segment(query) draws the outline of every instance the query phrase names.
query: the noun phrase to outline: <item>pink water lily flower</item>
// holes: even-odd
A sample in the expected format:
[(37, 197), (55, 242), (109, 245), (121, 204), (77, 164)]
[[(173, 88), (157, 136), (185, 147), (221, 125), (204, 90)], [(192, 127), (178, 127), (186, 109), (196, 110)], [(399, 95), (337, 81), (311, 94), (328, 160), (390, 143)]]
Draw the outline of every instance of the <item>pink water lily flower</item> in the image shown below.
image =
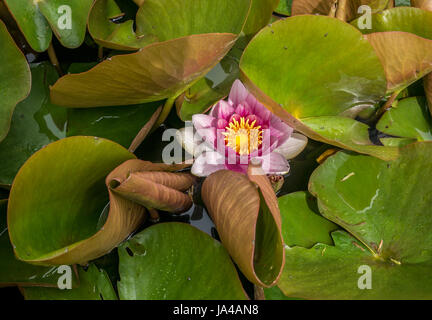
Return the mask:
[(207, 176), (218, 170), (225, 169), (246, 173), (248, 165), (251, 161), (259, 162), (266, 173), (271, 174), (281, 174), (289, 172), (289, 165), (287, 159), (295, 157), (304, 149), (307, 143), (307, 137), (293, 132), (292, 128), (265, 108), (244, 86), (240, 81), (236, 80), (233, 85), (227, 101), (221, 100), (213, 106), (209, 114), (197, 114), (193, 116), (192, 122), (197, 132), (209, 147), (195, 159), (192, 168), (192, 174), (199, 176)]

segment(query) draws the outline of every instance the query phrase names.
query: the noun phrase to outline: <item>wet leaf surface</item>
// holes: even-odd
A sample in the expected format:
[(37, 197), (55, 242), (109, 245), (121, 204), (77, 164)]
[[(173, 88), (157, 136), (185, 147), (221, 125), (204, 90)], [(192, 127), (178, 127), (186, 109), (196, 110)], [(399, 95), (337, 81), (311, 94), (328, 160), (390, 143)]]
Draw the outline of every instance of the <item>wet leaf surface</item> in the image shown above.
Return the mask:
[(118, 283), (120, 299), (143, 300), (192, 300), (196, 299), (205, 300), (225, 300), (229, 299), (242, 300), (248, 298), (245, 294), (235, 268), (225, 248), (217, 241), (195, 228), (186, 224), (178, 223), (163, 223), (151, 227), (136, 235), (131, 239), (120, 246), (119, 250), (120, 262), (120, 282)]

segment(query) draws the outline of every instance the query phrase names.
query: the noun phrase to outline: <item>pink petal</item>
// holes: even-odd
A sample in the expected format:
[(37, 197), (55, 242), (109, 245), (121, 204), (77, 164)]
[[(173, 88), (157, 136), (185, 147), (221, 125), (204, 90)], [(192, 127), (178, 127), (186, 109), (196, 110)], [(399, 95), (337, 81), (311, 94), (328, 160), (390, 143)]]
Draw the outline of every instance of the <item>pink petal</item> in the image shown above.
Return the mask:
[(303, 151), (306, 146), (308, 142), (308, 138), (305, 136), (301, 134), (297, 133), (293, 133), (290, 138), (286, 140), (283, 144), (279, 145), (274, 151), (279, 153), (283, 155), (286, 159), (290, 159), (294, 158)]
[(257, 102), (254, 109), (253, 108), (253, 113), (260, 117), (261, 118), (263, 123), (267, 123), (271, 120), (272, 116), (272, 113), (260, 103), (258, 102)]
[(213, 116), (202, 114), (197, 114), (192, 116), (192, 122), (195, 128), (198, 130), (202, 128), (205, 128), (216, 127), (216, 120)]
[(234, 108), (231, 104), (224, 100), (220, 100), (212, 109), (210, 113), (210, 115), (218, 119), (222, 118), (226, 120), (228, 120), (234, 112)]
[(285, 174), (289, 172), (289, 165), (287, 160), (280, 154), (276, 152), (274, 152), (262, 157), (260, 157), (256, 158), (262, 161), (262, 167), (264, 171), (268, 174)]
[(216, 152), (207, 152), (202, 154), (197, 158), (192, 166), (191, 173), (197, 176), (205, 177), (219, 170), (225, 169), (225, 166), (221, 160), (221, 156)]
[(224, 119), (218, 119), (217, 122), (217, 129), (225, 129), (228, 125), (228, 121)]
[(229, 96), (229, 101), (231, 101), (233, 105), (237, 105), (245, 101), (249, 94), (249, 93), (245, 87), (240, 80), (235, 80), (231, 89)]
[(252, 112), (251, 108), (249, 106), (246, 102), (243, 102), (238, 105), (235, 110), (235, 113), (240, 115), (241, 117), (245, 117), (251, 114)]

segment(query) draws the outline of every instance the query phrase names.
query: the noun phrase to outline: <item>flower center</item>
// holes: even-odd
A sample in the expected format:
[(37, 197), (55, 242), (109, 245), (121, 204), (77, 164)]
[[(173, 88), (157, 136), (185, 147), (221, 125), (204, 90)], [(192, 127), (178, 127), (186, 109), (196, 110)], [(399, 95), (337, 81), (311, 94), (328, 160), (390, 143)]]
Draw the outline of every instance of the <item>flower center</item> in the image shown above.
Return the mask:
[(228, 126), (226, 127), (226, 131), (222, 133), (225, 137), (225, 142), (227, 146), (231, 148), (235, 151), (240, 155), (245, 155), (249, 154), (258, 149), (262, 142), (262, 135), (263, 131), (260, 126), (256, 126), (256, 120), (252, 121), (252, 123), (249, 123), (249, 119), (245, 119), (245, 117), (241, 117), (238, 122), (236, 119), (232, 119)]

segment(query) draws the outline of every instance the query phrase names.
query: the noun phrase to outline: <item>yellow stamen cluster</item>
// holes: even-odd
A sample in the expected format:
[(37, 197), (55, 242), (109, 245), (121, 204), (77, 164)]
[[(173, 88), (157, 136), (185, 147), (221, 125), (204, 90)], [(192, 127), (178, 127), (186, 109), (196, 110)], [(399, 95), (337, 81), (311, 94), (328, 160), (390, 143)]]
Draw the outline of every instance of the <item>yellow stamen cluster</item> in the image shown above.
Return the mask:
[(258, 149), (262, 142), (262, 137), (263, 131), (260, 126), (255, 126), (256, 120), (251, 123), (242, 116), (239, 121), (233, 118), (226, 128), (226, 132), (222, 133), (225, 137), (225, 141), (226, 145), (236, 151), (240, 155), (245, 155), (249, 154)]

